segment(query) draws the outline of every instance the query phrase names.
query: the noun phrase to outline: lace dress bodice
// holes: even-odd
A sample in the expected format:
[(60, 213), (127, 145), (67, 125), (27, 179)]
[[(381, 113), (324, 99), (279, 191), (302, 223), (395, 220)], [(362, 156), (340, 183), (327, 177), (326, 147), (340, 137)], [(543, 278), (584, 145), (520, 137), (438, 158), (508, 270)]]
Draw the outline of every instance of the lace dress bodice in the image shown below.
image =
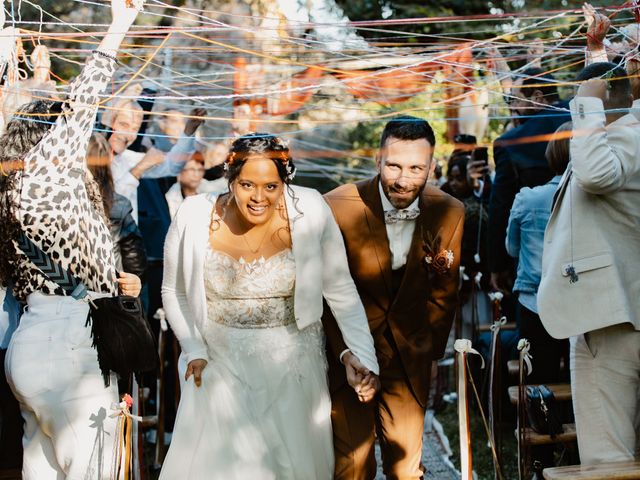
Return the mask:
[(295, 269), (295, 257), (289, 248), (267, 259), (262, 258), (251, 262), (236, 259), (222, 252), (209, 248), (206, 255), (204, 273), (208, 316), (204, 324), (200, 326), (211, 357), (241, 360), (248, 356), (279, 362), (288, 362), (300, 356), (308, 355), (310, 350), (324, 352), (324, 334), (321, 321), (300, 331), (296, 323), (294, 311)]
[(209, 249), (205, 272), (205, 285), (209, 320), (235, 328), (270, 328), (288, 325), (295, 322), (293, 296), (295, 281), (295, 263), (291, 249), (286, 249), (267, 259), (261, 258), (248, 263), (243, 259), (237, 260), (225, 253)]

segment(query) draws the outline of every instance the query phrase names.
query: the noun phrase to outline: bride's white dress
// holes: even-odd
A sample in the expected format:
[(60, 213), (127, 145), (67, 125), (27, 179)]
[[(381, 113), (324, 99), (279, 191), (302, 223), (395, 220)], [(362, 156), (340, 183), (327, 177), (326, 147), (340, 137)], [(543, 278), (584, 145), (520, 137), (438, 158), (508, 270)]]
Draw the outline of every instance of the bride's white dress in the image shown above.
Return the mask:
[(205, 274), (208, 320), (201, 328), (208, 349), (209, 363), (203, 372), (202, 385), (197, 389), (191, 376), (183, 389), (170, 448), (159, 478), (168, 480), (231, 479), (243, 480), (282, 479), (302, 480), (329, 479), (333, 476), (333, 449), (323, 332), (320, 322), (300, 331), (294, 320), (293, 297), (295, 278), (295, 262), (291, 250), (285, 250), (266, 260), (262, 259), (251, 262), (239, 261), (223, 253), (209, 249), (206, 257)]

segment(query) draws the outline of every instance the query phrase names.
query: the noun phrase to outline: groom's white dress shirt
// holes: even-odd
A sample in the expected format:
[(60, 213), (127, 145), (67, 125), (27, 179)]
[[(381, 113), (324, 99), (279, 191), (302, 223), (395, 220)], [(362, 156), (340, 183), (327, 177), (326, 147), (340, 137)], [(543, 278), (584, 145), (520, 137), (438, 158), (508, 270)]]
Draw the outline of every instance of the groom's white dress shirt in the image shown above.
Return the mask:
[[(410, 250), (412, 240), (416, 224), (416, 220), (403, 220), (393, 223), (385, 223), (392, 261), (392, 270), (396, 270), (403, 267), (406, 263), (407, 256)], [(383, 209), (385, 213), (396, 209), (388, 199), (384, 192), (379, 182), (379, 191)], [(419, 202), (419, 198), (416, 198), (405, 210), (418, 209)]]

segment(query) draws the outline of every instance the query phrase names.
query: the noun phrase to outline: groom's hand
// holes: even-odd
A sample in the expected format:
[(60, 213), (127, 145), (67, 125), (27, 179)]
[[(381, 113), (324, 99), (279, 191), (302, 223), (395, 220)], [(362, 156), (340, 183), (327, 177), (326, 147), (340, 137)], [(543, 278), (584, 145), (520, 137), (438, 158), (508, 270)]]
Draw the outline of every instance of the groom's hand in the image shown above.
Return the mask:
[(356, 386), (355, 390), (358, 396), (359, 402), (366, 403), (370, 401), (374, 398), (376, 393), (380, 390), (381, 386), (380, 381), (378, 376), (370, 372), (363, 380), (360, 385)]
[(200, 388), (201, 384), (202, 372), (206, 366), (208, 362), (203, 359), (196, 359), (189, 362), (185, 375), (185, 382), (192, 374), (194, 377), (195, 385)]
[(360, 401), (366, 403), (372, 399), (379, 388), (379, 381), (378, 377), (367, 369), (353, 353), (349, 351), (343, 357), (342, 361), (345, 366), (347, 381), (356, 392)]

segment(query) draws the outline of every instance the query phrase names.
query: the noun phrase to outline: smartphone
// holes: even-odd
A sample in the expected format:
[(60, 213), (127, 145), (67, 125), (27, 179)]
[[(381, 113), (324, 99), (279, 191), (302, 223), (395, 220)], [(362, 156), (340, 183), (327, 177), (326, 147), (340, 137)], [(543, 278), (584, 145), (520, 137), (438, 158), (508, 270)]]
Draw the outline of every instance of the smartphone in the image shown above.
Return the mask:
[(476, 147), (472, 152), (472, 153), (471, 157), (472, 161), (481, 161), (486, 165), (488, 165), (488, 148), (486, 147)]

